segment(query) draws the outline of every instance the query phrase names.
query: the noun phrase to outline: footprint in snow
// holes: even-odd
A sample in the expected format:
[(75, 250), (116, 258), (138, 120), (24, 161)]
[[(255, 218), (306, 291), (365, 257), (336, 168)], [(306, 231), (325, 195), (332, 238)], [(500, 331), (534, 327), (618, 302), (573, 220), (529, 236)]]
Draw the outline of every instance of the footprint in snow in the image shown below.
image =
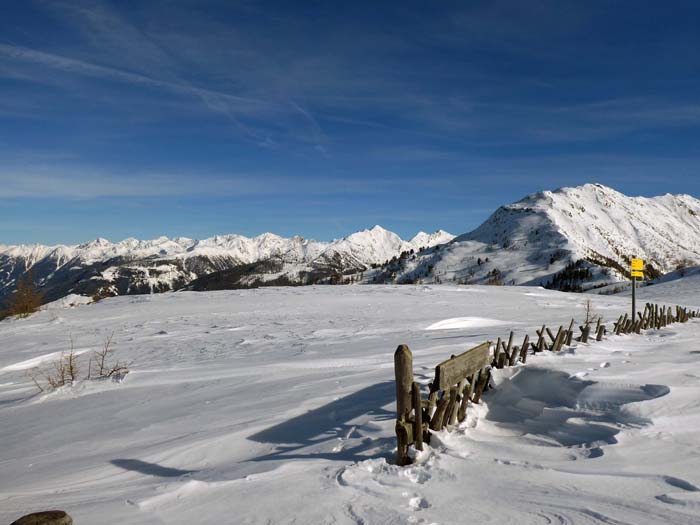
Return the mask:
[(662, 476), (663, 481), (675, 488), (681, 489), (685, 491), (692, 492), (700, 492), (700, 488), (685, 480), (671, 476)]
[(664, 503), (675, 505), (687, 506), (700, 508), (700, 488), (685, 480), (670, 476), (662, 476), (663, 481), (674, 488), (682, 490), (684, 492), (671, 493), (667, 493), (656, 496), (656, 499)]
[(424, 498), (417, 495), (409, 499), (409, 508), (414, 511), (419, 511), (425, 509), (430, 508), (430, 503)]

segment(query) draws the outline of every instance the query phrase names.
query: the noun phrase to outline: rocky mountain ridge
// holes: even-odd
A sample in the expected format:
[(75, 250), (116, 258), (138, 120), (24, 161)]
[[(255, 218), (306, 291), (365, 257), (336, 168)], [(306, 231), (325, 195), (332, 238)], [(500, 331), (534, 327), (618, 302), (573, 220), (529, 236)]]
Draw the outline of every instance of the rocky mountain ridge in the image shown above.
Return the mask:
[(151, 240), (126, 239), (116, 243), (100, 238), (83, 244), (50, 246), (38, 245), (0, 246), (0, 300), (10, 294), (20, 277), (29, 273), (49, 301), (71, 293), (95, 294), (102, 293), (107, 295), (160, 292), (181, 289), (208, 275), (231, 270), (245, 276), (243, 280), (229, 285), (236, 287), (254, 286), (276, 282), (280, 284), (306, 284), (336, 280), (340, 275), (357, 273), (391, 259), (403, 252), (450, 241), (455, 236), (440, 230), (428, 235), (422, 231), (410, 240), (404, 240), (396, 234), (378, 226), (329, 242), (320, 242), (296, 236), (288, 238), (269, 233), (250, 238), (240, 235), (221, 235), (202, 240), (161, 237)]
[(581, 291), (628, 279), (629, 258), (640, 257), (646, 261), (646, 277), (654, 278), (678, 268), (700, 263), (700, 200), (688, 195), (664, 195), (656, 197), (630, 197), (600, 184), (587, 184), (582, 186), (534, 193), (513, 204), (500, 207), (477, 229), (457, 237), (448, 244), (433, 248), (411, 258), (395, 261), (366, 276), (370, 282), (447, 282), (488, 284), (542, 285), (557, 289)]

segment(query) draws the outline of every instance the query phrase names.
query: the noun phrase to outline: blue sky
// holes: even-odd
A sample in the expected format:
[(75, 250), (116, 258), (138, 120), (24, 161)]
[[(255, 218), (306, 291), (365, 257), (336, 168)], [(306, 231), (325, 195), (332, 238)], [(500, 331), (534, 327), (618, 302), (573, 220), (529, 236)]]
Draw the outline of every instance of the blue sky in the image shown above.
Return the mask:
[(0, 3), (0, 243), (77, 243), (99, 236), (110, 238), (173, 236), (203, 237), (223, 233), (259, 234), (265, 231), (328, 240), (378, 223), (408, 238), (419, 230), (445, 229), (457, 234), (475, 228), (495, 207), (542, 189), (600, 181), (628, 194), (700, 193), (700, 5), (696, 2), (593, 1), (393, 2), (276, 2), (180, 0), (128, 1), (28, 1)]

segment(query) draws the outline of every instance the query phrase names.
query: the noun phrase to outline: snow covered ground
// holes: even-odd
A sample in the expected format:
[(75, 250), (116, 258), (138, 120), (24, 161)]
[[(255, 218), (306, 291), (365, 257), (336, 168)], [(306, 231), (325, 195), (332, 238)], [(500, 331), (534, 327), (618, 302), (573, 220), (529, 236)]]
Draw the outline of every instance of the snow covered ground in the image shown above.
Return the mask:
[[(616, 337), (562, 352), (530, 357), (527, 365), (497, 372), (498, 387), (485, 396), (483, 405), (471, 408), (464, 428), (438, 434), (414, 465), (403, 469), (392, 465), (394, 444), (393, 350), (402, 342), (412, 347), (417, 377), (426, 382), (439, 360), (515, 329), (517, 341), (543, 323), (558, 325), (585, 316), (583, 302), (590, 298), (609, 324), (628, 307), (628, 297), (576, 295), (525, 287), (387, 286), (335, 286), (116, 297), (96, 304), (48, 309), (26, 319), (0, 322), (0, 523), (8, 523), (25, 512), (63, 508), (80, 524), (291, 523), (515, 523), (700, 524), (700, 322), (694, 321), (637, 336)], [(112, 333), (117, 357), (134, 362), (124, 383), (88, 381), (50, 394), (39, 394), (25, 375), (27, 368), (51, 361), (73, 342), (84, 358)], [(642, 289), (639, 299), (700, 306), (700, 275)]]

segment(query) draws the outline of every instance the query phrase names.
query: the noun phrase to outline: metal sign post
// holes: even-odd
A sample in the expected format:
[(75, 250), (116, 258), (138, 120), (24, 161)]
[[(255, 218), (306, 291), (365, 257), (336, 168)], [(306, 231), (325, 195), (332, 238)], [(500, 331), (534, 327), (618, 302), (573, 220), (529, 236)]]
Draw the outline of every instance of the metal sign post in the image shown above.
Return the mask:
[(632, 323), (634, 324), (636, 321), (636, 277), (633, 276), (632, 279)]
[(633, 258), (630, 262), (630, 273), (632, 280), (632, 323), (634, 324), (636, 321), (636, 283), (637, 277), (643, 278), (643, 273), (644, 261), (641, 259)]

